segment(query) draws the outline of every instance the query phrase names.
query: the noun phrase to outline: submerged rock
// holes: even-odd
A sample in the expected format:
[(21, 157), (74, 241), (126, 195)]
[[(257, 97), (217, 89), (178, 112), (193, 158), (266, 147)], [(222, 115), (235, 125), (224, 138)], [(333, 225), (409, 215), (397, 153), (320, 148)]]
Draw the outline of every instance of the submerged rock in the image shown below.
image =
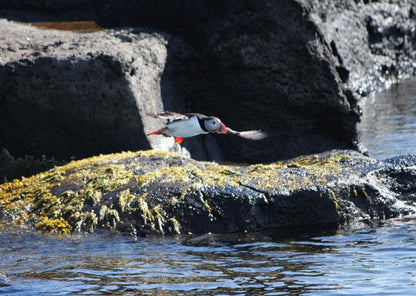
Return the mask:
[(10, 280), (4, 273), (0, 272), (0, 287), (9, 286), (10, 284)]
[(116, 229), (133, 235), (212, 232), (217, 233), (256, 231), (275, 227), (309, 225), (328, 223), (336, 224), (367, 220), (377, 220), (416, 213), (416, 185), (414, 181), (416, 173), (416, 156), (401, 157), (382, 162), (372, 159), (350, 150), (336, 150), (325, 153), (301, 157), (286, 161), (246, 166), (234, 165), (222, 165), (211, 162), (200, 162), (182, 157), (176, 154), (150, 150), (98, 156), (70, 163), (30, 177), (0, 185), (0, 219), (9, 223), (33, 226), (40, 231), (64, 233), (85, 231), (92, 232), (101, 228)]

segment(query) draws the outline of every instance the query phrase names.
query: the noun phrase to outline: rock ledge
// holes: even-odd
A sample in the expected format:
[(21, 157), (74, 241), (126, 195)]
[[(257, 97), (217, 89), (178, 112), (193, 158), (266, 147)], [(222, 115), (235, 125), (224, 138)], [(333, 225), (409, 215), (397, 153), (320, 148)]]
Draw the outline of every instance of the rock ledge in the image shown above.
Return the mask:
[(349, 150), (336, 150), (324, 153), (296, 158), (288, 161), (246, 166), (231, 166), (208, 162), (199, 162), (171, 153), (150, 150), (98, 156), (70, 163), (33, 176), (0, 185), (0, 219), (14, 224), (33, 226), (42, 232), (65, 233), (84, 231), (93, 232), (98, 228), (115, 229), (135, 235), (214, 232), (218, 233), (254, 231), (277, 227), (321, 224), (326, 223), (339, 224), (358, 221), (383, 219), (416, 213), (416, 185), (413, 181), (416, 174), (416, 156), (404, 156), (380, 162)]

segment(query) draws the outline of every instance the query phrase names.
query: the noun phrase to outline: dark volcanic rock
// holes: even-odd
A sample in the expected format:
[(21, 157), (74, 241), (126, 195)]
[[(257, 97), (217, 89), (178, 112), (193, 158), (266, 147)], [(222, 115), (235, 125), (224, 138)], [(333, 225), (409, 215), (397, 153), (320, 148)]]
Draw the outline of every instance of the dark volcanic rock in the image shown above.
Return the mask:
[[(145, 111), (193, 111), (217, 115), (228, 125), (236, 130), (263, 129), (271, 135), (263, 141), (248, 141), (234, 136), (197, 138), (185, 141), (184, 145), (195, 159), (222, 160), (245, 162), (265, 162), (337, 148), (355, 148), (356, 129), (359, 113), (353, 91), (364, 94), (414, 75), (416, 67), (415, 4), (413, 0), (377, 1), (317, 1), (313, 0), (251, 1), (180, 0), (88, 1), (24, 1), (2, 0), (0, 4), (0, 16), (23, 21), (55, 21), (91, 17), (105, 26), (138, 26), (150, 28), (146, 30), (120, 30), (84, 35), (27, 29), (11, 23), (2, 23), (0, 49), (2, 62), (0, 66), (1, 92), (0, 141), (15, 157), (27, 154), (54, 156), (58, 158), (82, 157), (104, 152), (153, 147), (175, 150), (173, 143), (156, 137), (148, 141), (142, 132), (157, 127), (158, 123), (144, 116)], [(159, 35), (156, 30), (169, 33)]]
[(48, 170), (55, 166), (64, 164), (66, 162), (60, 161), (56, 161), (54, 158), (48, 159), (45, 157), (41, 157), (37, 158), (31, 155), (27, 155), (23, 157), (16, 157), (11, 156), (7, 149), (0, 147), (0, 183), (12, 180), (16, 178), (20, 178), (23, 176), (27, 177), (39, 172)]
[(286, 0), (282, 1), (174, 1), (159, 0), (155, 1), (110, 1), (110, 5), (96, 7), (106, 25), (127, 25), (150, 26), (182, 37), (195, 49), (199, 57), (194, 72), (181, 73), (187, 91), (184, 96), (192, 111), (218, 115), (225, 123), (238, 130), (263, 129), (272, 134), (267, 140), (257, 142), (247, 141), (240, 138), (218, 138), (225, 160), (252, 162), (268, 161), (337, 148), (353, 148), (356, 137), (356, 123), (359, 117), (354, 96), (344, 89), (336, 67), (335, 56), (318, 28), (310, 18), (308, 10), (301, 1)]
[(31, 177), (0, 185), (0, 219), (15, 224), (26, 223), (47, 232), (94, 231), (99, 228), (117, 229), (132, 234), (202, 233), (209, 232), (219, 233), (253, 231), (279, 227), (326, 224), (334, 225), (360, 221), (378, 220), (416, 213), (416, 184), (414, 180), (416, 173), (416, 156), (408, 156), (380, 162), (349, 150), (335, 151), (302, 157), (291, 160), (264, 165), (238, 166), (227, 166), (209, 162), (200, 162), (164, 152), (151, 151), (106, 155), (74, 162)]
[[(68, 159), (73, 156), (77, 158), (111, 152), (151, 147), (143, 131), (158, 127), (158, 123), (144, 113), (163, 109), (160, 93), (160, 81), (162, 73), (166, 68), (167, 50), (168, 44), (179, 51), (184, 58), (189, 52), (185, 45), (167, 35), (134, 30), (115, 30), (84, 34), (38, 29), (1, 20), (0, 54), (0, 136), (1, 144), (8, 149), (13, 156), (33, 155)], [(151, 146), (161, 148), (164, 144), (166, 149), (173, 148), (173, 140), (169, 147), (164, 139), (152, 138)], [(172, 101), (169, 106), (176, 109), (184, 108), (182, 102), (178, 99)], [(169, 84), (169, 79), (164, 83)]]
[(338, 68), (349, 77), (348, 84), (353, 90), (363, 95), (379, 90), (392, 84), (416, 75), (416, 2), (412, 0), (374, 1), (334, 1), (306, 0), (311, 5), (313, 19), (322, 30), (328, 43), (330, 43), (334, 53), (338, 56)]
[[(95, 6), (98, 13), (110, 24), (146, 26), (180, 36), (186, 43), (168, 35), (120, 30), (83, 35), (22, 28), (10, 23), (3, 23), (0, 49), (3, 58), (0, 67), (2, 103), (0, 120), (8, 120), (0, 132), (1, 143), (14, 155), (43, 154), (61, 159), (73, 155), (79, 157), (105, 152), (151, 147), (143, 133), (158, 125), (155, 121), (146, 122), (145, 111), (194, 111), (216, 115), (232, 128), (238, 130), (263, 129), (271, 135), (263, 141), (247, 141), (235, 136), (198, 138), (185, 141), (184, 145), (194, 158), (247, 162), (265, 162), (337, 148), (355, 148), (356, 124), (359, 117), (354, 96), (344, 89), (335, 65), (335, 57), (320, 31), (310, 18), (308, 9), (299, 1), (181, 1), (159, 1), (111, 1)], [(172, 151), (173, 143), (153, 137), (150, 144), (154, 148), (169, 146)]]

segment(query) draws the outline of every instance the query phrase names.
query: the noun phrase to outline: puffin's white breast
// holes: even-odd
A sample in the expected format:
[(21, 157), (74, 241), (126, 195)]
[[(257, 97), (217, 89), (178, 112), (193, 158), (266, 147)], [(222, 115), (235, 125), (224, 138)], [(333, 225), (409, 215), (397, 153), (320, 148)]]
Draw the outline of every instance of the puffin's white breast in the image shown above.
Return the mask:
[(209, 133), (201, 129), (199, 122), (196, 116), (191, 116), (188, 120), (184, 120), (176, 121), (169, 123), (165, 126), (169, 129), (163, 133), (165, 133), (165, 134), (176, 137), (181, 137), (185, 138), (188, 137), (192, 137), (201, 134), (205, 134)]

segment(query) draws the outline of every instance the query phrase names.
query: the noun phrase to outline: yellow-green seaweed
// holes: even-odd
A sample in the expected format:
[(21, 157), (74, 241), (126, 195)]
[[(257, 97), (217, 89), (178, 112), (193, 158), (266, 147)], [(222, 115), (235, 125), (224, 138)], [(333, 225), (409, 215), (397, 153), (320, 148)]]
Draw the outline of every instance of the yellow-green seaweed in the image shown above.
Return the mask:
[[(114, 229), (123, 224), (126, 216), (132, 219), (140, 219), (145, 227), (162, 234), (166, 232), (180, 233), (180, 224), (175, 217), (169, 217), (163, 208), (179, 202), (190, 192), (206, 188), (212, 188), (222, 190), (228, 187), (246, 186), (258, 191), (279, 190), (284, 194), (319, 183), (326, 187), (329, 177), (342, 172), (338, 162), (350, 156), (341, 154), (320, 158), (316, 156), (307, 156), (288, 161), (237, 167), (222, 165), (211, 162), (198, 162), (188, 161), (173, 153), (148, 150), (149, 151), (127, 152), (97, 156), (69, 163), (36, 175), (0, 185), (0, 219), (9, 221), (16, 225), (28, 223), (41, 231), (57, 233), (66, 233), (70, 231), (94, 231), (96, 227), (105, 227)], [(181, 189), (180, 195), (168, 197), (163, 204), (150, 205), (146, 199), (148, 189), (154, 185), (174, 184)], [(153, 161), (162, 161), (167, 158), (176, 158), (181, 160), (178, 164), (169, 166), (159, 165), (152, 165)], [(203, 207), (209, 214), (212, 210), (206, 198)], [(338, 203), (334, 192), (328, 186), (328, 190), (338, 208)], [(363, 195), (368, 196), (364, 190)]]
[(41, 216), (35, 223), (35, 228), (43, 232), (54, 233), (70, 233), (72, 230), (72, 228), (66, 220), (61, 217), (54, 219), (50, 219), (50, 218), (46, 216)]

